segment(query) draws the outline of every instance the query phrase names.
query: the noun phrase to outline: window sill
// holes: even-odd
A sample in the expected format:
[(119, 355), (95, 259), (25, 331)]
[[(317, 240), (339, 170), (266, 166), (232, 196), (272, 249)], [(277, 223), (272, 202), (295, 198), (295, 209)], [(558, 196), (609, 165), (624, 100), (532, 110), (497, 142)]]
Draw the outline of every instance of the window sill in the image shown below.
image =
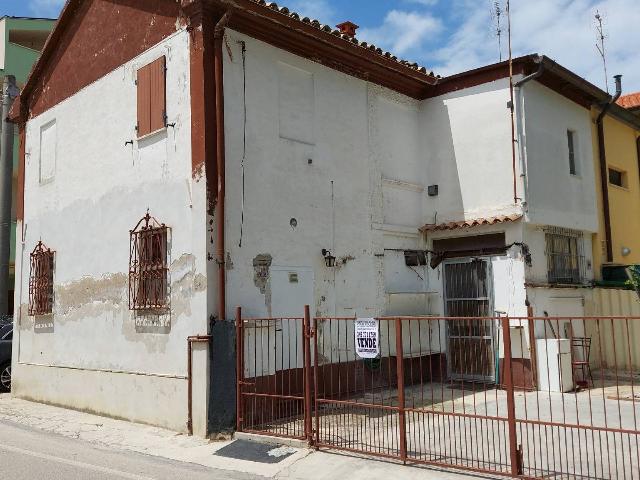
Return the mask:
[(39, 185), (42, 186), (48, 185), (53, 183), (55, 179), (55, 176), (54, 176), (43, 179), (40, 179), (39, 181)]
[(591, 282), (571, 284), (561, 283), (537, 282), (525, 282), (525, 287), (534, 288), (547, 288), (570, 289), (578, 289), (593, 288), (593, 284)]
[(609, 183), (609, 186), (616, 190), (623, 191), (628, 193), (631, 190), (627, 187), (621, 186), (611, 183)]
[(161, 128), (141, 136), (137, 137), (136, 140), (138, 142), (143, 141), (159, 134), (166, 131), (167, 130), (167, 126), (165, 126)]

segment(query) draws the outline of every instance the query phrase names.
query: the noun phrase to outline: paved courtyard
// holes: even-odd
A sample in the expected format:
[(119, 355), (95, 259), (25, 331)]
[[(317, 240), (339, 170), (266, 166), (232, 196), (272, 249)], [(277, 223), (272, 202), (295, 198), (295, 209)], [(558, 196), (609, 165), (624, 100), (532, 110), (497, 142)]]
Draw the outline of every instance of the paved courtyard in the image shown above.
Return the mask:
[[(525, 474), (546, 478), (633, 479), (640, 478), (640, 417), (639, 383), (621, 381), (618, 387), (612, 379), (605, 378), (600, 387), (569, 393), (515, 392), (516, 432)], [(494, 388), (486, 389), (478, 384), (427, 383), (422, 386), (407, 387), (405, 393), (407, 433), (407, 453), (410, 460), (504, 472), (510, 472), (510, 460), (507, 403), (506, 392)], [(346, 450), (357, 450), (379, 455), (398, 456), (400, 451), (398, 401), (397, 390), (375, 392), (341, 401), (321, 400), (318, 418), (320, 444)], [(282, 423), (265, 428), (282, 428)], [(300, 426), (300, 419), (289, 421)]]

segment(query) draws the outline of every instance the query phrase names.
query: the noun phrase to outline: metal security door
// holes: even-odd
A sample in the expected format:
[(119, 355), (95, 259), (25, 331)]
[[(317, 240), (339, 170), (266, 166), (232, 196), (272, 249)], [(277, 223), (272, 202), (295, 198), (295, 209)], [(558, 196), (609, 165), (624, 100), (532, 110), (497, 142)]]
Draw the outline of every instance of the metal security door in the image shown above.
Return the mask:
[[(448, 262), (444, 264), (445, 300), (446, 316), (459, 318), (447, 321), (448, 339), (448, 360), (450, 377), (454, 379), (495, 382), (495, 356), (494, 341), (496, 325), (494, 321), (481, 318), (493, 316), (490, 260), (486, 258), (474, 258)], [(462, 318), (469, 316), (469, 320)]]

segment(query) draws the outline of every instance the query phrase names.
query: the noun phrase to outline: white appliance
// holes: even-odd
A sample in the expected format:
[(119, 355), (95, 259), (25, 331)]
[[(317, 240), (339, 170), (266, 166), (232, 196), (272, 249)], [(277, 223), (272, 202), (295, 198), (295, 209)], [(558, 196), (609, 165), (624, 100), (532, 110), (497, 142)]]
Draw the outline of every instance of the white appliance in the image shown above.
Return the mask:
[(571, 341), (568, 339), (540, 339), (536, 341), (537, 350), (538, 376), (539, 390), (550, 392), (568, 392), (574, 390), (571, 353)]

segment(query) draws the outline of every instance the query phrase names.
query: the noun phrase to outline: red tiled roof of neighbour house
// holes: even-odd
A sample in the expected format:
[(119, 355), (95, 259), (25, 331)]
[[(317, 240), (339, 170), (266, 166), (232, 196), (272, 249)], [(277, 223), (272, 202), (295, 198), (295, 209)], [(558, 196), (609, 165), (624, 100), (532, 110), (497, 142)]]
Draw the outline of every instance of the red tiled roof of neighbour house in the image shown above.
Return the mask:
[(522, 218), (522, 214), (514, 214), (507, 216), (497, 216), (493, 217), (444, 223), (438, 224), (427, 224), (420, 229), (421, 232), (427, 232), (451, 230), (481, 226), (493, 225), (505, 223), (516, 222)]
[(621, 96), (617, 102), (621, 107), (628, 109), (635, 109), (640, 108), (640, 92), (637, 92), (622, 96)]

